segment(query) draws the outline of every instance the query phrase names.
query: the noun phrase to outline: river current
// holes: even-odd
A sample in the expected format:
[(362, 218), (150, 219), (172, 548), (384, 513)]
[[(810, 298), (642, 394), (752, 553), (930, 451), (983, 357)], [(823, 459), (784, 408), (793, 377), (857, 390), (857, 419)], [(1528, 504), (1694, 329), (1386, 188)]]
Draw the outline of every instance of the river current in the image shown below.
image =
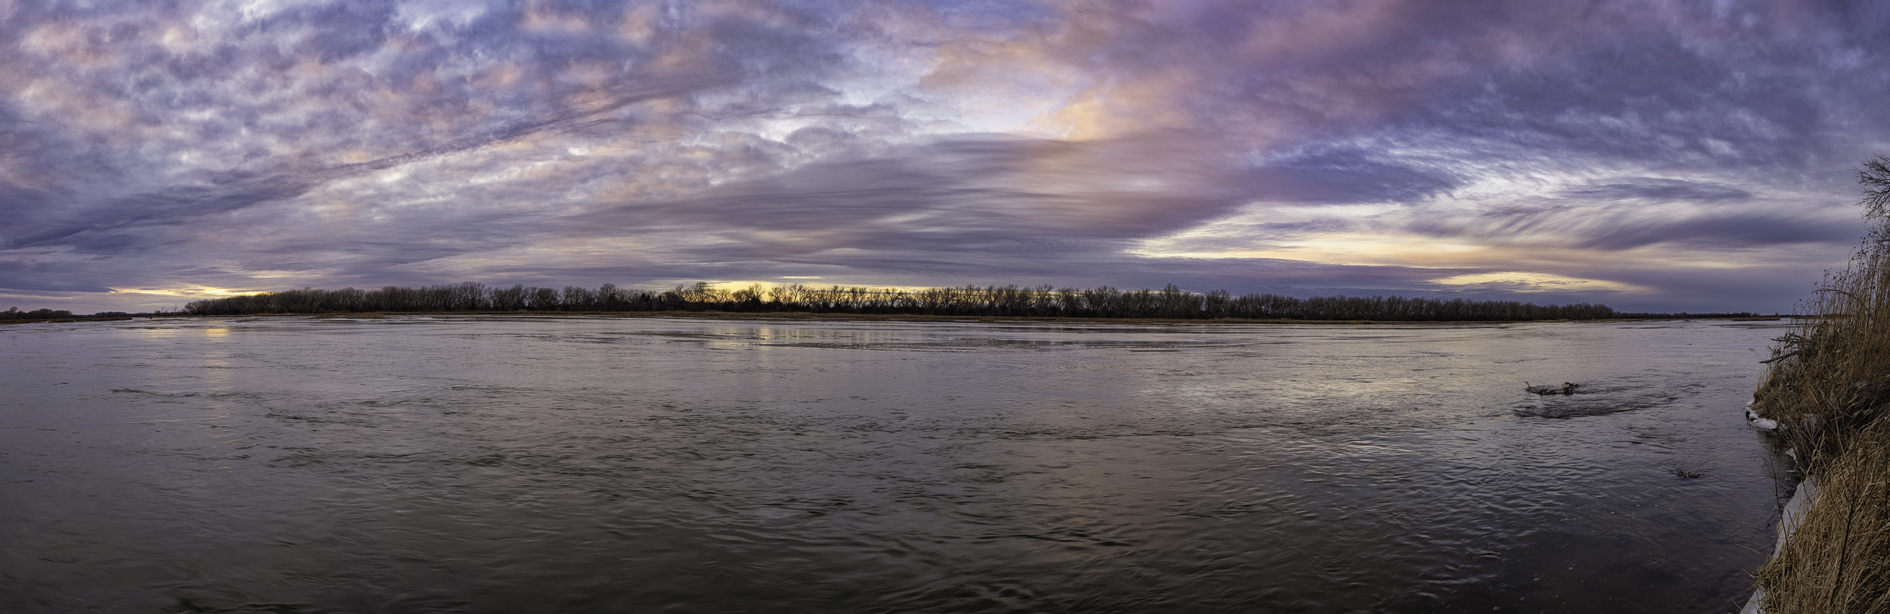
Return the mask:
[[(1199, 325), (395, 316), (378, 320), (297, 318), (170, 319), (0, 327), (0, 612), (309, 612), (1721, 612), (1737, 610), (1774, 538), (1777, 458), (1742, 416), (1778, 322), (1671, 322), (1466, 325)], [(1573, 396), (1529, 394), (1524, 385), (1580, 384)]]

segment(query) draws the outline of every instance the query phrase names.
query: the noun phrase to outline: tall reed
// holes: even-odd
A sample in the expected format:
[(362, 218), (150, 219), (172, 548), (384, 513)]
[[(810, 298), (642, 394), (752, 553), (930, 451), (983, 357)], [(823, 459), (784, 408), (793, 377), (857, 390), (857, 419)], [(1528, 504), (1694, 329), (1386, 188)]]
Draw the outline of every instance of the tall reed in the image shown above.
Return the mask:
[(1775, 346), (1769, 368), (1755, 393), (1754, 411), (1785, 426), (1779, 435), (1816, 486), (1792, 533), (1755, 576), (1764, 593), (1763, 610), (1773, 614), (1857, 612), (1890, 612), (1890, 224), (1872, 180), (1890, 178), (1881, 156), (1868, 163), (1860, 176), (1866, 186), (1865, 213), (1873, 228), (1846, 268), (1828, 273), (1812, 297), (1800, 306), (1803, 317)]

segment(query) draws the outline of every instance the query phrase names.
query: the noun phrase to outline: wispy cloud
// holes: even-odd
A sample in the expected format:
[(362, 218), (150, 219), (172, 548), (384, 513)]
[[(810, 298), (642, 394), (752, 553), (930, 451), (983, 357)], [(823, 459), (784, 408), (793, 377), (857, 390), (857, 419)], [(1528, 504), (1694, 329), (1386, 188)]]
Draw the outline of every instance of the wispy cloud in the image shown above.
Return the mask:
[(1887, 141), (1886, 9), (1772, 2), (1672, 3), (1192, 2), (838, 3), (723, 0), (640, 2), (0, 2), (0, 241), (0, 296), (102, 309), (165, 305), (176, 295), (118, 293), (453, 282), (666, 284), (697, 279), (901, 284), (1014, 283), (1161, 285), (1276, 292), (1440, 293), (1604, 301), (1621, 309), (1787, 309), (1823, 268), (1842, 261), (1858, 234), (1849, 168)]

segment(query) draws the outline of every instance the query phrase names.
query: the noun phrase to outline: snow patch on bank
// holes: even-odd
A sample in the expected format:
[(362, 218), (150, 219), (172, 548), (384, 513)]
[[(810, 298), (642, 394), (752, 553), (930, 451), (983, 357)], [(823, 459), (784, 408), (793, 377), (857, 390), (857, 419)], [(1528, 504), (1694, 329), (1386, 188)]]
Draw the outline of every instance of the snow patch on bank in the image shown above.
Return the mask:
[(1746, 408), (1746, 417), (1750, 425), (1763, 430), (1774, 431), (1779, 429), (1780, 424), (1773, 420), (1760, 417), (1752, 408), (1753, 402), (1748, 401)]
[[(1774, 557), (1781, 550), (1790, 534), (1799, 525), (1813, 498), (1817, 497), (1817, 489), (1814, 477), (1808, 476), (1796, 486), (1793, 496), (1783, 508), (1775, 542)], [(1762, 614), (1763, 588), (1758, 588), (1739, 614)]]

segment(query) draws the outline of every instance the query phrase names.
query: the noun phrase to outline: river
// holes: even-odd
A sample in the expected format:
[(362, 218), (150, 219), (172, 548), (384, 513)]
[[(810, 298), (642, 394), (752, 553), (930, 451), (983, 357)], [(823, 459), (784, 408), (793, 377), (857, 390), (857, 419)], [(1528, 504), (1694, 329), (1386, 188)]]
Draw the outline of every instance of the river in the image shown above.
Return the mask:
[[(1458, 325), (1287, 325), (713, 320), (603, 317), (395, 316), (377, 320), (266, 317), (0, 326), (0, 611), (13, 612), (956, 612), (1721, 612), (1737, 610), (1774, 538), (1776, 456), (1742, 415), (1778, 322), (1661, 322)], [(1524, 384), (1580, 383), (1573, 396), (1529, 394)]]

